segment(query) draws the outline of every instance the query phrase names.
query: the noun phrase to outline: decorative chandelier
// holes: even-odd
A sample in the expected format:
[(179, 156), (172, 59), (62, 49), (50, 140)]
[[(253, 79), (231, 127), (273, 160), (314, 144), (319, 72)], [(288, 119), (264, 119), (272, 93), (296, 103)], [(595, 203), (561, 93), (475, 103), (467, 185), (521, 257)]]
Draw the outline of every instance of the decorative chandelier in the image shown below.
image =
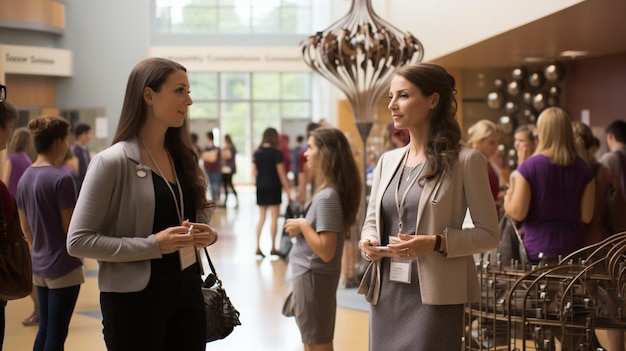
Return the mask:
[(374, 119), (374, 113), (378, 100), (387, 89), (393, 74), (399, 67), (422, 60), (424, 52), (422, 44), (410, 33), (404, 33), (375, 14), (372, 8), (371, 0), (353, 0), (350, 10), (347, 15), (327, 28), (311, 36), (301, 44), (304, 61), (313, 70), (324, 77), (344, 92), (352, 106), (357, 127), (364, 144)]

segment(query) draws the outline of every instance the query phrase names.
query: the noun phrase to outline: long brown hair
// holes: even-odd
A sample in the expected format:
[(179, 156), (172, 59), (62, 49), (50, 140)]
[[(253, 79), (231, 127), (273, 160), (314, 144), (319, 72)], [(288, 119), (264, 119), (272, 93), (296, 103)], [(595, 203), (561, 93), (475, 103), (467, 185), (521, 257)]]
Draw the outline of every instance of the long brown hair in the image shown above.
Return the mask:
[(420, 90), (423, 96), (429, 96), (435, 93), (439, 93), (439, 102), (431, 112), (430, 127), (426, 153), (427, 161), (427, 169), (419, 181), (434, 179), (445, 171), (450, 170), (460, 151), (460, 143), (462, 135), (460, 127), (455, 117), (457, 109), (457, 102), (455, 98), (455, 79), (441, 66), (430, 63), (419, 63), (402, 67), (395, 74), (403, 77)]
[(258, 148), (257, 150), (259, 150), (263, 148), (263, 144), (269, 144), (272, 148), (277, 149), (279, 149), (279, 136), (278, 131), (274, 128), (270, 127), (265, 129), (263, 135), (261, 143)]
[(343, 231), (348, 238), (350, 234), (350, 227), (356, 223), (357, 215), (361, 203), (362, 187), (361, 176), (352, 153), (350, 144), (344, 134), (337, 128), (323, 127), (313, 130), (309, 135), (314, 138), (315, 144), (319, 150), (319, 167), (316, 174), (316, 179), (319, 183), (316, 192), (326, 187), (330, 187), (337, 191), (340, 198), (343, 215)]
[[(177, 71), (187, 72), (186, 68), (178, 63), (164, 58), (149, 58), (140, 62), (134, 67), (129, 76), (119, 122), (113, 144), (133, 137), (137, 135), (147, 119), (148, 108), (143, 98), (143, 92), (146, 87), (150, 87), (154, 91), (158, 93), (169, 76)], [(196, 208), (203, 209), (209, 205), (205, 196), (207, 188), (207, 183), (203, 172), (198, 165), (198, 157), (191, 142), (188, 117), (186, 118), (182, 126), (177, 128), (171, 127), (166, 131), (165, 140), (165, 147), (170, 153), (176, 167), (184, 171), (179, 174), (180, 178), (190, 184), (194, 191)]]

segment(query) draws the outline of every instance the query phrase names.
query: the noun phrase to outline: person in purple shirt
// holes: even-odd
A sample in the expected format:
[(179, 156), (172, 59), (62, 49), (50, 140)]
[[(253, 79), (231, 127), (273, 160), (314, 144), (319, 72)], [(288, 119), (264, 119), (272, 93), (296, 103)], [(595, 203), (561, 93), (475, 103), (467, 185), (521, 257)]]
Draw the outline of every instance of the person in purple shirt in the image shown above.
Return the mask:
[(33, 282), (36, 287), (39, 303), (39, 328), (34, 345), (33, 350), (62, 350), (68, 334), (68, 327), (80, 290), (80, 284), (84, 283), (83, 263), (81, 259), (69, 255), (66, 248), (66, 237), (70, 221), (76, 202), (77, 197), (73, 177), (59, 168), (68, 148), (69, 123), (60, 117), (42, 116), (29, 121), (28, 126), (33, 136), (37, 157), (32, 166), (25, 171), (18, 184), (17, 195), (18, 211), (23, 231), (32, 248)]
[(22, 127), (16, 129), (11, 137), (9, 145), (9, 154), (7, 159), (5, 162), (5, 168), (2, 180), (9, 188), (10, 193), (15, 197), (16, 196), (17, 186), (19, 180), (26, 169), (31, 165), (32, 161), (27, 151), (32, 144), (32, 137), (28, 128)]
[(544, 259), (551, 260), (571, 253), (584, 246), (584, 230), (583, 223), (589, 223), (593, 217), (595, 196), (595, 182), (592, 170), (577, 154), (575, 146), (571, 120), (566, 111), (557, 107), (550, 107), (540, 114), (537, 125), (538, 143), (535, 154), (519, 166), (513, 187), (508, 190), (505, 196), (505, 212), (515, 220), (522, 221), (523, 239), (530, 261), (538, 262), (542, 252)]

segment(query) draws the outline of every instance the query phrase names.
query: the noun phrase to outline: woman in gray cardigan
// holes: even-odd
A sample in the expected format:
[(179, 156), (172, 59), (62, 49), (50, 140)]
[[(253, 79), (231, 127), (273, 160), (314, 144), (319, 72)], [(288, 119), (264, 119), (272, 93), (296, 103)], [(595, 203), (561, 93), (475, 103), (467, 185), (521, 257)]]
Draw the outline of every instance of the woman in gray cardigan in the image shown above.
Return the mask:
[(112, 146), (98, 154), (90, 163), (70, 225), (67, 243), (68, 252), (74, 256), (98, 259), (100, 266), (98, 276), (105, 342), (109, 350), (205, 350), (206, 321), (201, 288), (200, 264), (195, 250), (215, 243), (218, 234), (208, 225), (210, 204), (205, 197), (207, 184), (190, 141), (187, 113), (191, 101), (186, 69), (178, 63), (160, 58), (149, 58), (138, 63), (130, 74), (118, 127)]
[[(387, 350), (444, 351), (461, 349), (463, 303), (477, 300), (480, 296), (479, 284), (472, 254), (486, 251), (498, 245), (499, 237), (496, 209), (489, 185), (486, 160), (480, 152), (460, 145), (461, 133), (455, 117), (454, 78), (438, 65), (423, 63), (402, 68), (392, 80), (389, 93), (389, 108), (396, 128), (409, 130), (410, 142), (406, 147), (393, 150), (382, 155), (374, 172), (370, 199), (359, 245), (366, 259), (373, 261), (369, 269), (369, 277), (363, 282), (379, 282), (369, 287), (368, 298), (372, 303), (370, 318), (370, 350)], [(468, 208), (475, 228), (463, 230), (462, 225)]]

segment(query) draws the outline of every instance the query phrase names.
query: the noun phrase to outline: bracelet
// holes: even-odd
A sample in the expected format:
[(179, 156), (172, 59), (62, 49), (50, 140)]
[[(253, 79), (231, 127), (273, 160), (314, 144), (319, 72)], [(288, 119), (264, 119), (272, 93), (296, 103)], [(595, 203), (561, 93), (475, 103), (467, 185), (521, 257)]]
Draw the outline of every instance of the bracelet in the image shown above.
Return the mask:
[(435, 251), (439, 252), (441, 245), (441, 236), (439, 235), (435, 235), (436, 237), (435, 245), (434, 246), (433, 251)]

